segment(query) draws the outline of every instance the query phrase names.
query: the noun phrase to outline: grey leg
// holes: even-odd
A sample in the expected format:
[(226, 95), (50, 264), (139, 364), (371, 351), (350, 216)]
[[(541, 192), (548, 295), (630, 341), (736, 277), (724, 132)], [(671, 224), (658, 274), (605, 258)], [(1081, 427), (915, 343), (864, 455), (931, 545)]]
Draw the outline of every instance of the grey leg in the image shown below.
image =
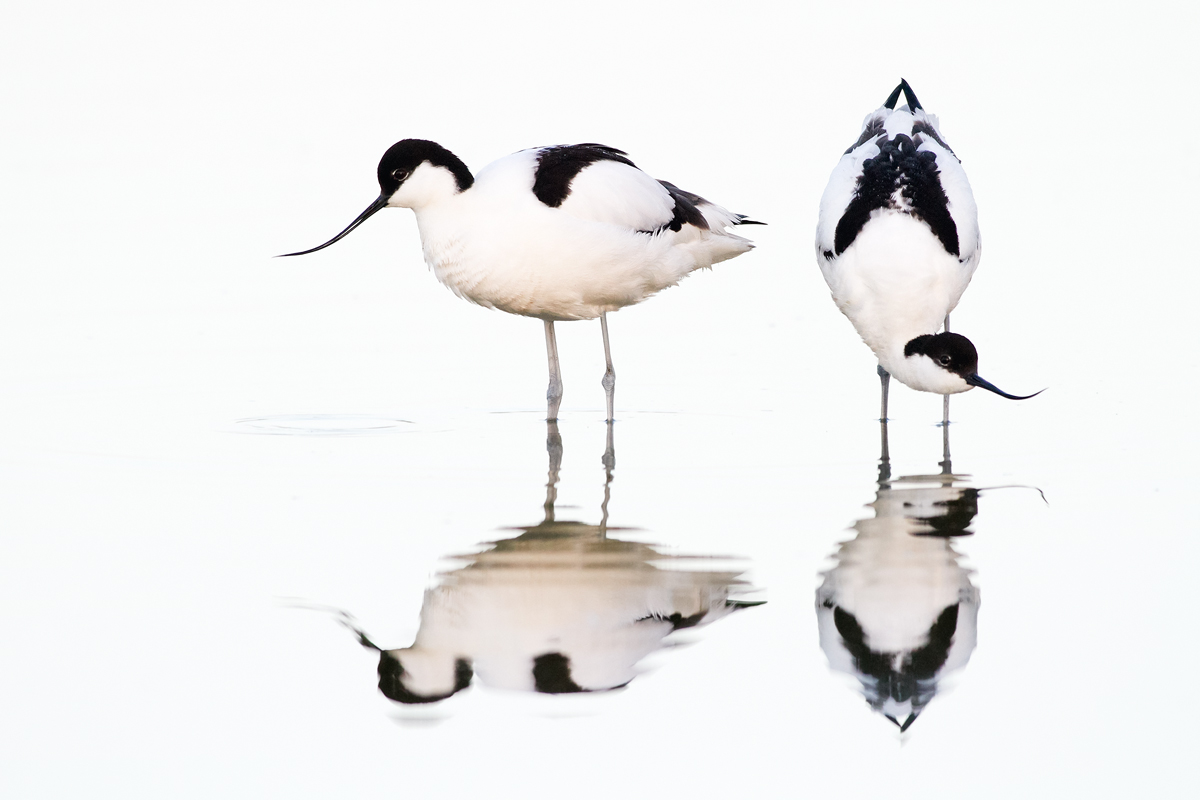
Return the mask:
[(888, 437), (887, 417), (888, 395), (890, 380), (890, 374), (879, 364), (877, 371), (881, 381), (881, 415), (880, 419), (881, 427), (881, 450), (879, 472), (879, 485), (884, 486), (890, 478), (890, 459)]
[[(948, 428), (950, 422), (949, 417), (949, 413), (950, 395), (943, 395), (943, 418), (942, 422), (943, 434), (943, 461), (941, 465), (944, 472), (949, 472), (950, 466), (949, 433)], [(949, 313), (944, 318), (944, 331), (949, 333)]]
[(949, 475), (952, 473), (952, 465), (950, 452), (948, 426), (943, 428), (943, 459), (939, 465), (942, 470), (942, 474)]
[(887, 414), (888, 404), (888, 395), (890, 379), (890, 374), (879, 364), (877, 371), (881, 381), (881, 414), (880, 421), (886, 424), (888, 418)]
[(563, 392), (558, 352), (557, 347), (555, 333), (552, 320), (544, 320), (549, 370), (549, 383), (547, 391), (548, 414), (547, 421), (552, 422), (557, 420)]
[(610, 349), (606, 317), (606, 313), (601, 313), (600, 318), (606, 364), (606, 371), (602, 381), (602, 385), (606, 391), (607, 412), (606, 420), (610, 423), (614, 421), (614, 406), (615, 372), (613, 367)]
[(943, 460), (941, 464), (944, 473), (949, 474), (951, 461), (949, 435), (949, 421), (948, 417), (949, 411), (949, 395), (944, 395), (944, 417), (942, 425), (943, 431)]

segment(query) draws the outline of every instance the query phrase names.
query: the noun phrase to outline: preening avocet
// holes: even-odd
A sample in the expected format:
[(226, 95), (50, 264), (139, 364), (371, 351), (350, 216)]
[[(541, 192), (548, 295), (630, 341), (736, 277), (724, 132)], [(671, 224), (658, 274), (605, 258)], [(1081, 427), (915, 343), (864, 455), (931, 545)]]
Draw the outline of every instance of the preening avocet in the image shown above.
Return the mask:
[[(881, 381), (881, 419), (886, 420), (889, 376), (893, 376), (913, 389), (947, 395), (962, 392), (978, 386), (1011, 399), (1028, 399), (1003, 392), (977, 374), (978, 354), (968, 338), (948, 331), (949, 317), (969, 283), (980, 258), (980, 239), (975, 201), (960, 161), (941, 136), (936, 116), (927, 114), (904, 79), (880, 108), (867, 116), (859, 139), (847, 150), (833, 172), (822, 198), (816, 244), (817, 260), (836, 303), (878, 358)], [(901, 92), (908, 104), (895, 108)]]
[(382, 208), (390, 206), (410, 208), (415, 212), (426, 261), (440, 281), (460, 296), (479, 305), (544, 320), (549, 365), (548, 418), (556, 420), (563, 391), (553, 322), (600, 318), (607, 367), (602, 383), (606, 392), (608, 421), (613, 419), (615, 375), (609, 346), (606, 313), (640, 302), (693, 272), (751, 250), (751, 241), (726, 231), (727, 226), (756, 223), (640, 171), (624, 152), (597, 143), (533, 148), (497, 160), (474, 177), (462, 160), (435, 142), (406, 138), (385, 151), (377, 170), (381, 195), (343, 231), (321, 246), (289, 255), (309, 254), (337, 242)]

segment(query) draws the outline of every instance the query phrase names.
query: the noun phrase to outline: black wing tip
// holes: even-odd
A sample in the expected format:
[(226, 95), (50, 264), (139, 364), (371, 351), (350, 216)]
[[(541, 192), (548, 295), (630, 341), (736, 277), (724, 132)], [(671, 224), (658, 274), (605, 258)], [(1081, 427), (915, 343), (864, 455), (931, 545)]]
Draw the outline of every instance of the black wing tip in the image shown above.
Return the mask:
[(742, 215), (738, 215), (734, 225), (767, 225), (768, 223), (751, 219), (748, 218)]
[(900, 85), (896, 87), (884, 102), (883, 106), (889, 110), (894, 109), (904, 86), (905, 85), (903, 79)]
[(899, 732), (904, 733), (917, 720), (917, 713), (910, 713), (910, 714), (903, 723), (892, 715), (885, 714), (885, 717), (899, 728)]
[(923, 109), (913, 90), (906, 80), (902, 78), (900, 86), (903, 90), (907, 102), (911, 111), (921, 110)]
[(572, 145), (560, 145), (559, 147), (587, 148), (600, 150), (608, 153), (623, 156), (628, 156), (627, 152), (611, 146), (593, 142), (587, 142), (585, 143), (579, 143)]
[(756, 607), (767, 604), (768, 601), (762, 600), (758, 601), (742, 600), (729, 600), (727, 599), (725, 603), (726, 607), (735, 610), (739, 610)]
[(921, 110), (923, 109), (911, 87), (905, 79), (901, 78), (899, 85), (894, 89), (885, 102), (884, 107), (889, 109), (893, 109), (901, 94), (903, 94), (907, 103), (912, 111)]

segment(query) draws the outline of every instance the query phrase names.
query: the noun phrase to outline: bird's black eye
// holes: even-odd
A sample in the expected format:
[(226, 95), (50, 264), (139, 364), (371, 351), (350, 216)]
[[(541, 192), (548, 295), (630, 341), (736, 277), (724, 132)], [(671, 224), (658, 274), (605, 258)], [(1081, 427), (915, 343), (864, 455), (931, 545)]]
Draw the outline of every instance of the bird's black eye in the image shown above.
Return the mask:
[(938, 363), (942, 366), (948, 366), (951, 364), (952, 358), (949, 354), (943, 354), (938, 357)]
[(398, 181), (402, 182), (410, 176), (411, 172), (408, 170), (401, 168), (397, 168), (391, 172), (392, 177)]

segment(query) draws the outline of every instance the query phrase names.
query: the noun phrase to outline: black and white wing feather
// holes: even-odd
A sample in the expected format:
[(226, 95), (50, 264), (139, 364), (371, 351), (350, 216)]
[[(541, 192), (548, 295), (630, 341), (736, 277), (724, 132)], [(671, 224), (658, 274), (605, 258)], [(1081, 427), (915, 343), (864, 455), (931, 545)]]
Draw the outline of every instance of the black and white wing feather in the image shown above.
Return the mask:
[(979, 256), (980, 242), (976, 207), (967, 178), (959, 160), (941, 136), (936, 116), (929, 114), (910, 97), (916, 108), (906, 105), (896, 110), (886, 104), (866, 117), (859, 139), (848, 149), (833, 172), (822, 199), (817, 240), (818, 257), (830, 263), (852, 245), (860, 232), (873, 217), (890, 210), (908, 214), (925, 223), (947, 252), (973, 268)]
[(640, 233), (657, 234), (669, 231), (680, 232), (686, 226), (702, 231), (720, 231), (727, 226), (750, 223), (744, 216), (731, 213), (695, 194), (680, 189), (669, 182), (656, 180), (638, 168), (623, 151), (603, 145), (590, 143), (548, 147), (539, 149), (534, 177), (533, 192), (542, 203), (581, 219), (617, 225)]

